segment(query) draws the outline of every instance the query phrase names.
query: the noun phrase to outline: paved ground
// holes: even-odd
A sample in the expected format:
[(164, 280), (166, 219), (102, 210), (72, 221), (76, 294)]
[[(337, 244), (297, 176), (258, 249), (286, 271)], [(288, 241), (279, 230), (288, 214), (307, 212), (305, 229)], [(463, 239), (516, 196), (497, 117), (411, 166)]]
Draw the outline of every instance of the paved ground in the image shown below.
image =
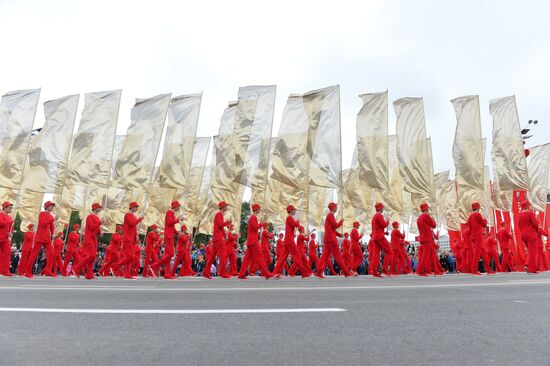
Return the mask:
[(171, 281), (153, 279), (130, 281), (109, 278), (91, 281), (68, 278), (48, 279), (0, 278), (0, 365), (264, 365), (543, 365), (550, 365), (550, 273), (540, 275), (510, 274), (476, 277), (465, 275), (450, 275), (434, 278), (407, 276), (379, 279), (369, 277), (314, 279), (285, 278), (277, 281), (255, 278), (248, 281), (199, 278)]

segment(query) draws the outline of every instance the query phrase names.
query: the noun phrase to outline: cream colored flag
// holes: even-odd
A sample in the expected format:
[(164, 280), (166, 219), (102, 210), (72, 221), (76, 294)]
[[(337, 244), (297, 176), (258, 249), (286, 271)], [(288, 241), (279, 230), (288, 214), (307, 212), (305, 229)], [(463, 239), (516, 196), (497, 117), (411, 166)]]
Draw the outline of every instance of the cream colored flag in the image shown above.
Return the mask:
[(357, 115), (356, 130), (358, 158), (362, 181), (372, 188), (386, 190), (390, 189), (388, 175), (388, 91), (382, 92), (359, 95), (363, 103), (362, 107)]
[(435, 192), (435, 200), (432, 202), (434, 206), (432, 210), (436, 215), (436, 221), (442, 228), (445, 224), (445, 214), (446, 196), (448, 187), (449, 175), (449, 170), (435, 174), (434, 178)]
[(457, 193), (456, 182), (453, 180), (449, 180), (446, 185), (445, 204), (444, 208), (445, 214), (445, 219), (447, 230), (461, 231), (459, 213), (457, 203), (458, 198)]
[(111, 175), (111, 164), (116, 130), (121, 96), (121, 89), (112, 91), (94, 92), (85, 94), (84, 108), (78, 129), (73, 142), (69, 164), (68, 185), (80, 185), (107, 188)]
[(502, 98), (491, 100), (489, 107), (491, 115), (493, 119), (493, 130), (492, 135), (493, 139), (491, 152), (493, 159), (495, 177), (498, 176), (499, 189), (502, 191), (521, 190), (529, 190), (529, 182), (519, 119), (514, 95)]
[[(385, 191), (385, 204), (393, 211), (403, 214), (405, 213), (403, 194), (403, 181), (399, 169), (399, 163), (397, 155), (397, 137), (391, 134), (388, 138), (388, 149), (389, 153), (388, 158), (388, 169), (389, 189)], [(372, 207), (368, 208), (372, 210)]]
[(34, 192), (23, 190), (21, 190), (19, 194), (18, 206), (16, 208), (17, 213), (21, 219), (21, 227), (22, 229), (26, 228), (28, 224), (34, 224), (36, 229), (39, 214), (42, 208), (42, 204), (44, 195), (42, 192)]
[(494, 157), (492, 157), (493, 165), (493, 171), (494, 179), (491, 194), (491, 201), (494, 208), (501, 211), (508, 212), (512, 211), (512, 203), (511, 198), (512, 200), (513, 191), (504, 191), (500, 190), (500, 186), (498, 182), (498, 175), (494, 171), (495, 164)]
[(165, 188), (183, 188), (186, 184), (192, 160), (196, 134), (201, 102), (202, 94), (193, 94), (189, 95), (184, 95), (172, 98), (168, 111), (167, 120), (167, 129), (164, 144), (163, 154), (160, 166), (159, 181), (159, 186)]
[[(310, 186), (309, 191), (309, 201), (308, 220), (309, 226), (319, 229), (323, 228), (325, 216), (328, 214), (328, 209), (327, 205), (332, 199), (332, 189), (323, 187)], [(342, 207), (339, 208), (342, 210)]]
[(464, 96), (456, 98), (451, 101), (455, 110), (457, 122), (453, 147), (453, 157), (455, 165), (458, 196), (458, 206), (460, 218), (460, 223), (466, 223), (471, 211), (471, 203), (475, 201), (481, 202), (484, 190), (484, 156), (483, 141), (481, 133), (481, 126), (479, 104), (479, 96)]
[(528, 166), (530, 183), (530, 189), (528, 193), (528, 197), (534, 209), (540, 212), (545, 212), (546, 210), (547, 197), (548, 193), (548, 176), (550, 168), (550, 143), (537, 146), (529, 149), (530, 154), (527, 158), (527, 162)]
[(127, 133), (115, 166), (115, 173), (110, 186), (120, 188), (131, 190), (147, 191), (151, 182), (154, 165), (163, 131), (171, 95), (172, 94), (164, 94), (146, 99), (137, 99), (131, 114), (131, 124), (127, 131)]
[(32, 89), (30, 90), (22, 90), (10, 92), (2, 96), (0, 107), (0, 145), (1, 149), (0, 160), (0, 187), (15, 189), (19, 189), (22, 179), (31, 136), (31, 132), (33, 125), (40, 93), (40, 89)]
[(63, 180), (65, 175), (79, 99), (79, 95), (72, 95), (49, 101), (44, 103), (45, 123), (41, 131), (36, 135), (31, 144), (29, 151), (29, 156), (23, 178), (22, 189), (38, 192), (61, 192), (63, 185)]
[(493, 228), (495, 224), (494, 219), (494, 214), (493, 207), (491, 199), (491, 190), (492, 192), (491, 186), (490, 173), (489, 166), (485, 166), (484, 173), (485, 179), (484, 177), (485, 186), (483, 198), (482, 202), (481, 202), (483, 213), (487, 220), (489, 226), (493, 226)]
[(423, 102), (423, 98), (403, 98), (397, 100), (393, 103), (397, 119), (397, 154), (400, 165), (400, 172), (403, 179), (404, 190), (412, 194), (416, 195), (418, 201), (429, 201), (433, 195), (432, 191), (433, 185), (433, 176), (429, 159), (429, 154), (427, 142)]
[(174, 188), (166, 188), (158, 186), (159, 178), (159, 173), (160, 169), (156, 166), (153, 178), (153, 183), (146, 197), (147, 201), (143, 208), (144, 216), (143, 225), (140, 225), (140, 233), (145, 234), (148, 227), (154, 224), (162, 228), (164, 225), (164, 220), (166, 212), (170, 207), (170, 204), (173, 200), (177, 190)]

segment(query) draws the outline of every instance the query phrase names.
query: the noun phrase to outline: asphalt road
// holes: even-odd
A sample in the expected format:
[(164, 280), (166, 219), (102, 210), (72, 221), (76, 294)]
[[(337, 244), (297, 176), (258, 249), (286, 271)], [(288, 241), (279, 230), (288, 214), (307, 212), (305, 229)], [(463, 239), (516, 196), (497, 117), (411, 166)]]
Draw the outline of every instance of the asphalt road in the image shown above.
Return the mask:
[(0, 365), (355, 365), (550, 365), (550, 273), (540, 275), (508, 274), (477, 277), (464, 275), (424, 278), (406, 276), (378, 279), (370, 277), (315, 279), (286, 278), (279, 280), (251, 279), (247, 281), (197, 278), (168, 281), (157, 279), (123, 280), (110, 278), (91, 281), (73, 278), (0, 279)]

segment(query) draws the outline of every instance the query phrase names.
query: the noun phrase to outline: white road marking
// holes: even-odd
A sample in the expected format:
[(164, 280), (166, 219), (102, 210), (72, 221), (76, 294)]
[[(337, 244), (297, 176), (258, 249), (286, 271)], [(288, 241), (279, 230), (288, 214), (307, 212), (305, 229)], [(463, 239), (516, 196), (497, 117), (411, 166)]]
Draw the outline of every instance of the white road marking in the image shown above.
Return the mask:
[(115, 285), (109, 286), (98, 286), (94, 285), (84, 286), (58, 286), (36, 285), (1, 286), (0, 290), (30, 290), (61, 291), (65, 290), (86, 291), (186, 291), (190, 292), (211, 291), (218, 291), (222, 292), (226, 291), (313, 291), (336, 290), (384, 290), (407, 289), (418, 289), (484, 287), (544, 285), (550, 285), (550, 280), (529, 281), (517, 280), (512, 281), (500, 282), (464, 283), (430, 284), (406, 285), (384, 285), (379, 282), (376, 285), (368, 286), (300, 286), (260, 287), (168, 287), (140, 286), (119, 286)]
[(191, 310), (180, 310), (176, 309), (172, 310), (162, 309), (98, 309), (44, 308), (0, 308), (0, 312), (19, 312), (42, 313), (66, 313), (99, 314), (254, 314), (277, 313), (308, 313), (331, 312), (345, 312), (347, 309), (337, 308), (302, 308), (280, 309), (213, 309)]

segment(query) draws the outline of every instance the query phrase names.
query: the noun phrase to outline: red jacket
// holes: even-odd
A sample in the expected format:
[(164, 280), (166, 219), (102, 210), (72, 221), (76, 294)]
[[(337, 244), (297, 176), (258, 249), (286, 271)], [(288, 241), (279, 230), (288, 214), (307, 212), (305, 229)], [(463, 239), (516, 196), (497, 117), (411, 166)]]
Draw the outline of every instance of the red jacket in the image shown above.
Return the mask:
[(345, 256), (349, 255), (351, 252), (351, 241), (348, 239), (344, 238), (342, 242), (342, 255)]
[(522, 240), (525, 241), (535, 240), (538, 235), (538, 222), (537, 218), (535, 214), (532, 210), (524, 210), (519, 213), (518, 221), (519, 223), (519, 227), (521, 234)]
[(53, 243), (54, 247), (54, 253), (57, 257), (58, 255), (60, 256), (63, 250), (64, 244), (65, 244), (62, 238), (55, 238)]
[(13, 229), (13, 221), (12, 217), (4, 213), (5, 212), (0, 212), (0, 242), (9, 241), (10, 241), (10, 234), (12, 233)]
[(54, 223), (55, 221), (54, 217), (50, 213), (46, 211), (42, 211), (39, 215), (38, 222), (38, 226), (35, 237), (35, 242), (40, 243), (51, 243), (53, 234), (54, 236), (55, 227)]
[(307, 242), (308, 238), (308, 236), (306, 236), (301, 233), (299, 233), (297, 237), (297, 244), (298, 250), (300, 254), (304, 254), (306, 253), (306, 249), (305, 244)]
[(24, 236), (24, 240), (23, 245), (21, 251), (24, 252), (28, 252), (32, 250), (32, 247), (35, 233), (30, 231), (27, 231)]
[(351, 232), (350, 235), (351, 240), (352, 244), (352, 247), (354, 244), (358, 244), (359, 246), (359, 242), (363, 235), (358, 233), (358, 230), (354, 228)]
[(173, 239), (175, 236), (176, 228), (175, 230), (175, 225), (180, 222), (180, 220), (176, 218), (175, 214), (172, 210), (168, 210), (166, 213), (165, 218), (164, 237), (169, 239)]
[(471, 240), (481, 239), (484, 235), (485, 227), (487, 227), (487, 221), (481, 214), (481, 213), (476, 211), (476, 212), (471, 213), (468, 219), (467, 224), (469, 229), (470, 235)]
[(156, 243), (159, 239), (159, 234), (155, 233), (154, 231), (150, 231), (147, 235), (146, 237), (146, 241), (145, 252), (148, 253), (150, 252), (153, 253), (155, 252), (155, 245)]
[(121, 252), (120, 251), (122, 248), (122, 237), (121, 235), (117, 233), (113, 233), (111, 237), (110, 243), (114, 245), (117, 249), (117, 251)]
[(486, 251), (490, 252), (491, 251), (497, 251), (497, 243), (495, 239), (491, 236), (488, 236), (486, 240), (484, 244), (485, 244), (485, 247)]
[(138, 235), (137, 232), (137, 226), (142, 220), (142, 218), (137, 218), (133, 213), (129, 212), (124, 215), (123, 232), (122, 240), (125, 242), (130, 242), (134, 243)]
[(276, 254), (278, 258), (280, 256), (283, 249), (284, 241), (280, 239), (279, 238), (276, 242)]
[(384, 220), (384, 218), (382, 214), (377, 212), (373, 216), (371, 225), (372, 227), (372, 231), (371, 238), (374, 240), (378, 240), (384, 238), (385, 234), (386, 227), (390, 224), (388, 220)]
[(500, 228), (497, 234), (497, 238), (500, 244), (501, 251), (504, 250), (509, 250), (510, 248), (510, 241), (513, 239), (511, 234), (507, 229), (503, 228)]
[(405, 239), (405, 235), (401, 233), (399, 229), (393, 229), (391, 233), (391, 242), (392, 250), (401, 250), (403, 241)]
[(251, 245), (258, 244), (259, 241), (258, 236), (258, 232), (260, 228), (256, 215), (252, 214), (249, 219), (248, 223), (247, 234), (247, 245)]
[(284, 244), (294, 244), (295, 235), (295, 229), (300, 225), (299, 221), (294, 219), (295, 218), (289, 215), (286, 219), (285, 225), (285, 229)]
[(315, 256), (317, 256), (316, 245), (315, 241), (312, 237), (309, 242), (308, 255), (312, 257)]
[(425, 242), (432, 241), (434, 237), (433, 229), (435, 229), (437, 225), (435, 221), (427, 212), (420, 214), (417, 220), (417, 225), (419, 232), (419, 242)]
[(178, 238), (177, 247), (178, 252), (185, 252), (189, 251), (190, 241), (190, 235), (189, 235), (182, 233), (181, 233)]
[(101, 230), (100, 228), (101, 224), (101, 220), (97, 215), (93, 214), (89, 214), (86, 220), (86, 224), (84, 236), (84, 243), (91, 243), (97, 245), (98, 241), (98, 236), (101, 235)]
[(261, 234), (261, 242), (264, 247), (267, 244), (269, 247), (269, 240), (273, 239), (274, 235), (275, 234), (271, 233), (266, 229), (264, 229)]
[(324, 242), (337, 242), (337, 237), (341, 237), (343, 235), (335, 230), (343, 225), (343, 219), (337, 222), (332, 212), (329, 212), (325, 219), (324, 230), (325, 228), (324, 237)]
[(79, 241), (80, 243), (80, 234), (75, 231), (71, 231), (68, 236), (66, 252), (77, 252)]
[(222, 211), (218, 211), (214, 217), (213, 234), (212, 240), (215, 241), (224, 241), (225, 239), (224, 229), (225, 227), (230, 225), (230, 221), (225, 221), (224, 218)]
[(234, 233), (229, 232), (227, 236), (227, 239), (226, 244), (229, 248), (234, 249), (238, 248), (237, 247), (238, 234), (232, 234)]

